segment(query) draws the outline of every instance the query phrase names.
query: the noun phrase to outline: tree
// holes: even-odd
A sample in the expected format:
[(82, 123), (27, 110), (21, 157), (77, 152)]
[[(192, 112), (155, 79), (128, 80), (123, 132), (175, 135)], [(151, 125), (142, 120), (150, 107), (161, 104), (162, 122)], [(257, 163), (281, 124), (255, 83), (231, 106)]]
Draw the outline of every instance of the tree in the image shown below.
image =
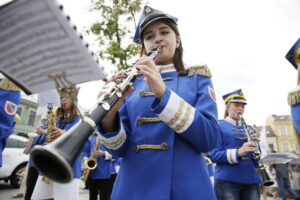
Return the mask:
[(142, 0), (97, 0), (92, 3), (92, 11), (99, 11), (100, 17), (101, 17), (99, 22), (93, 24), (87, 32), (91, 32), (96, 35), (99, 42), (100, 51), (99, 49), (99, 56), (103, 59), (111, 60), (112, 64), (116, 64), (119, 70), (125, 69), (129, 66), (128, 63), (129, 60), (139, 53), (140, 49), (138, 45), (133, 43), (133, 36), (135, 28), (137, 24), (135, 20), (136, 18), (136, 14), (141, 10), (140, 6)]

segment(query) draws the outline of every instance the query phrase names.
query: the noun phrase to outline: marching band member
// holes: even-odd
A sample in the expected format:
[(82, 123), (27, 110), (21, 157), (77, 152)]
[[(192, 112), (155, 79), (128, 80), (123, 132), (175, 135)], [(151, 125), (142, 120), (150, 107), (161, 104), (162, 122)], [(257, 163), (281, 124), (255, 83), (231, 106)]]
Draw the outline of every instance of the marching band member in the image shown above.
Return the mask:
[[(25, 195), (24, 200), (30, 200), (39, 174), (38, 170), (34, 167), (32, 162), (31, 159), (29, 159), (28, 166), (27, 176), (26, 185)], [(36, 133), (39, 134), (35, 136), (34, 141), (31, 148), (36, 145), (43, 145), (46, 141), (46, 135), (47, 133), (45, 129), (46, 129), (46, 125), (44, 123), (43, 125), (37, 128), (36, 129)]]
[[(89, 199), (92, 200), (97, 200), (99, 193), (100, 195), (101, 200), (109, 200), (112, 190), (112, 186), (110, 182), (111, 174), (111, 161), (112, 157), (111, 154), (104, 150), (104, 146), (101, 143), (100, 139), (93, 135), (89, 139), (87, 143), (88, 148), (87, 146), (88, 151), (84, 152), (86, 159), (85, 159), (87, 162), (90, 157), (95, 158), (96, 162), (96, 168), (90, 171), (89, 178), (90, 176), (89, 189)], [(100, 145), (97, 145), (97, 140), (100, 141)], [(94, 148), (96, 147), (97, 149)]]
[(289, 51), (286, 56), (286, 57), (291, 64), (296, 68), (298, 72), (297, 81), (297, 87), (289, 93), (288, 98), (288, 102), (291, 107), (291, 113), (293, 122), (296, 129), (299, 135), (300, 135), (300, 38), (299, 38)]
[[(243, 114), (247, 103), (241, 89), (222, 96), (226, 105), (224, 120), (219, 120), (219, 123), (221, 135), (218, 139), (217, 147), (209, 153), (210, 159), (216, 164), (215, 173), (215, 181), (214, 186), (216, 195), (218, 200), (225, 200), (229, 199), (234, 200), (255, 200), (260, 199), (259, 188), (260, 178), (256, 170), (257, 161), (253, 159), (252, 153), (257, 150), (257, 144), (252, 141), (247, 141), (247, 136), (239, 118), (239, 113)], [(249, 125), (249, 129), (254, 130)]]
[[(60, 200), (79, 200), (79, 186), (81, 174), (81, 162), (80, 155), (78, 155), (73, 164), (73, 169), (74, 179), (69, 183), (63, 184), (51, 181), (50, 183), (47, 183), (42, 180), (44, 176), (43, 175), (39, 175), (38, 179), (35, 186), (32, 196), (33, 200), (51, 199)], [(80, 119), (79, 115), (78, 115), (76, 107), (73, 100), (68, 97), (68, 91), (65, 89), (61, 89), (63, 94), (60, 98), (61, 107), (56, 110), (56, 117), (57, 115), (56, 123), (56, 127), (53, 127), (51, 133), (48, 133), (47, 138), (50, 137), (51, 142), (64, 133), (75, 125)]]
[(0, 168), (2, 165), (2, 153), (6, 145), (7, 138), (13, 133), (14, 127), (16, 122), (15, 119), (16, 114), (18, 106), (19, 105), (21, 96), (19, 88), (0, 73), (0, 106), (1, 104), (0, 113)]
[[(142, 55), (146, 55), (150, 51), (159, 46), (163, 47), (161, 53), (153, 60), (147, 57), (143, 57), (134, 64), (140, 74), (138, 78), (133, 84), (134, 89), (130, 88), (127, 96), (122, 98), (109, 112), (102, 121), (98, 129), (101, 133), (102, 141), (114, 157), (123, 157), (122, 164), (116, 179), (111, 198), (112, 200), (127, 199), (159, 200), (164, 199), (216, 199), (205, 162), (201, 153), (208, 152), (214, 148), (219, 134), (217, 120), (217, 109), (210, 72), (206, 65), (191, 67), (186, 71), (182, 56), (183, 52), (181, 39), (177, 26), (177, 18), (148, 6), (145, 6), (137, 27), (134, 41), (142, 45)], [(109, 81), (115, 80), (122, 75), (118, 75)]]

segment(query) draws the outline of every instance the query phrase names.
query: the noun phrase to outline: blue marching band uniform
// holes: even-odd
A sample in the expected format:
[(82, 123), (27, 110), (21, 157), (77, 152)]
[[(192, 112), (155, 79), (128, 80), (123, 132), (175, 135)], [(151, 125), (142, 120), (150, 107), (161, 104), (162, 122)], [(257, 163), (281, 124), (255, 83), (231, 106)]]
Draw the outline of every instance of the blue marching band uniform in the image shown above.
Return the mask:
[[(252, 152), (248, 152), (245, 156), (238, 156), (238, 149), (243, 146), (244, 143), (248, 141), (248, 138), (243, 126), (239, 120), (237, 121), (227, 116), (224, 120), (219, 120), (220, 134), (217, 144), (216, 148), (210, 152), (210, 159), (216, 164), (214, 176), (215, 182), (219, 182), (226, 181), (239, 184), (246, 184), (251, 185), (260, 183), (261, 181), (260, 177), (256, 170), (258, 163), (254, 157)], [(223, 96), (225, 103), (232, 102), (241, 102), (246, 104), (246, 100), (241, 90), (238, 90)], [(247, 125), (249, 130), (255, 132), (252, 126)]]
[(14, 127), (16, 122), (15, 119), (16, 114), (18, 106), (19, 105), (21, 96), (19, 88), (5, 77), (1, 77), (1, 72), (0, 74), (0, 107), (1, 105), (0, 112), (0, 168), (2, 165), (2, 151), (4, 150), (6, 143), (7, 139), (13, 132)]
[[(186, 75), (180, 75), (172, 64), (158, 67), (167, 88), (163, 96), (160, 100), (154, 97), (153, 93), (149, 90), (142, 74), (133, 84), (135, 90), (128, 95), (118, 113), (119, 125), (119, 131), (103, 133), (100, 126), (98, 129), (104, 144), (113, 156), (123, 158), (120, 170), (115, 183), (111, 199), (141, 199), (145, 200), (160, 199), (215, 199), (212, 185), (208, 173), (206, 164), (201, 153), (208, 152), (214, 148), (216, 143), (218, 134), (217, 109), (210, 72), (206, 65), (190, 67)], [(151, 13), (142, 14), (137, 30), (138, 36), (140, 31), (140, 25), (144, 18), (169, 18), (176, 22), (176, 18), (157, 10), (152, 9), (146, 6), (143, 13), (149, 9)], [(137, 36), (133, 39), (138, 42)]]
[[(113, 158), (111, 154), (106, 151), (104, 145), (100, 144), (97, 150), (101, 150), (105, 152), (105, 156), (100, 156), (96, 157), (97, 163), (97, 167), (94, 169), (90, 171), (90, 173), (89, 177), (91, 180), (89, 185), (90, 195), (90, 199), (97, 199), (98, 194), (100, 194), (101, 199), (109, 199), (112, 189), (113, 185), (112, 176), (116, 173), (115, 171), (115, 167), (113, 163)], [(95, 147), (97, 140), (102, 140), (96, 135), (92, 135), (94, 136), (90, 136), (88, 141), (85, 145), (84, 152), (84, 157), (88, 159), (92, 156), (92, 154), (95, 149)]]
[[(112, 196), (112, 199), (197, 199), (201, 198), (206, 199), (214, 199), (213, 189), (207, 172), (206, 165), (200, 152), (209, 152), (215, 145), (218, 133), (216, 104), (212, 98), (212, 84), (210, 78), (206, 72), (208, 68), (204, 66), (190, 68), (190, 76), (178, 76), (178, 74), (172, 66), (161, 66), (160, 70), (162, 77), (167, 85), (167, 89), (163, 97), (160, 101), (154, 97), (145, 84), (142, 75), (134, 84), (135, 90), (127, 96), (125, 102), (119, 112), (120, 119), (119, 124), (119, 131), (101, 134), (104, 144), (112, 154), (118, 157), (123, 157), (122, 165), (116, 180)], [(137, 183), (142, 180), (143, 184), (142, 188), (133, 183)], [(136, 169), (136, 173), (127, 173), (133, 169)], [(101, 132), (101, 126), (98, 131)]]
[[(288, 103), (291, 107), (291, 113), (293, 122), (296, 129), (299, 135), (300, 135), (300, 75), (298, 71), (298, 86), (292, 91), (288, 94)], [(289, 51), (286, 56), (286, 57), (291, 64), (296, 68), (294, 69), (300, 70), (299, 68), (300, 66), (300, 38), (299, 38)]]

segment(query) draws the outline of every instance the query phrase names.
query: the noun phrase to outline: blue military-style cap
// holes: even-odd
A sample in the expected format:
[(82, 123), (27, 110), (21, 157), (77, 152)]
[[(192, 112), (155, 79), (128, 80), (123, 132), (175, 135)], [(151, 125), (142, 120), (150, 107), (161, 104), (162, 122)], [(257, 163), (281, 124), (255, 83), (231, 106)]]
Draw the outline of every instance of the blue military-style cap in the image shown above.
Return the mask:
[(148, 6), (145, 6), (141, 14), (136, 30), (134, 37), (134, 42), (141, 44), (141, 34), (146, 27), (151, 23), (159, 19), (170, 19), (176, 24), (177, 24), (178, 18), (175, 17), (163, 12), (152, 8)]
[(247, 104), (245, 97), (241, 89), (234, 91), (225, 95), (223, 95), (223, 99), (225, 103), (226, 104), (230, 102), (238, 102), (242, 103)]
[(285, 57), (286, 57), (287, 60), (297, 69), (298, 69), (298, 65), (300, 65), (300, 37), (288, 52)]

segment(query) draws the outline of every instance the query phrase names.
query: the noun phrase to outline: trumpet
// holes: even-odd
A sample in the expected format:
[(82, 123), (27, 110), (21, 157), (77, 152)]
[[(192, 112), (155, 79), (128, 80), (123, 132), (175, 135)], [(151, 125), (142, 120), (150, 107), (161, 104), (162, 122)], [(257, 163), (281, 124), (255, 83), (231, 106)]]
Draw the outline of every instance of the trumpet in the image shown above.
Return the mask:
[[(261, 158), (260, 153), (258, 150), (256, 150), (253, 155), (256, 161), (257, 159), (258, 163), (258, 172), (262, 180), (263, 185), (266, 186), (270, 186), (274, 184), (274, 181), (270, 179), (270, 177), (267, 172), (265, 166), (261, 163), (259, 162)], [(242, 124), (249, 141), (257, 142), (257, 140), (253, 140), (251, 136), (252, 134), (243, 117), (241, 113), (239, 113), (239, 118)]]
[[(64, 183), (70, 182), (73, 178), (72, 164), (84, 145), (85, 142), (88, 138), (95, 130), (97, 124), (99, 124), (104, 117), (117, 101), (121, 98), (123, 93), (130, 87), (137, 78), (137, 68), (130, 68), (123, 72), (124, 77), (116, 82), (111, 82), (104, 86), (103, 90), (100, 94), (97, 104), (89, 116), (84, 117), (74, 126), (71, 129), (51, 143), (44, 146), (35, 146), (30, 153), (34, 166), (41, 172), (51, 179), (57, 182)], [(160, 53), (162, 47), (159, 46), (148, 53), (146, 57), (153, 59)]]

